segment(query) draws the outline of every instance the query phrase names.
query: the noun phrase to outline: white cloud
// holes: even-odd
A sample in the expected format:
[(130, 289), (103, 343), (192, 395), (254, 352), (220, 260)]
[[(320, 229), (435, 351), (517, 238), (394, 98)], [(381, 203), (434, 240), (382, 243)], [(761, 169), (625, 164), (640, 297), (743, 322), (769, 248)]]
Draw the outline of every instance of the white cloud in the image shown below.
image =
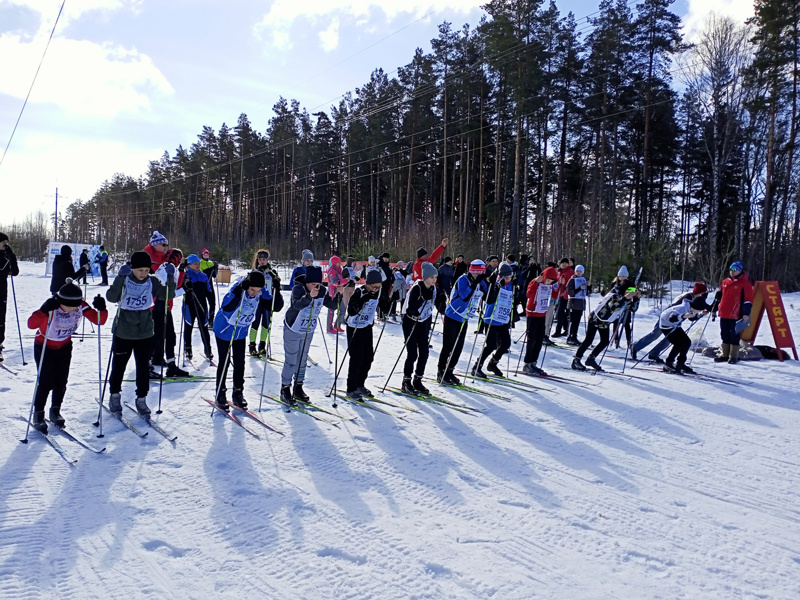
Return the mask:
[(319, 32), (320, 43), (323, 50), (329, 52), (337, 48), (339, 41), (339, 20), (334, 18), (327, 30)]
[[(135, 12), (140, 7), (142, 0), (80, 0), (76, 2), (72, 1), (67, 2), (61, 15), (58, 28), (61, 28), (70, 22), (79, 18), (85, 13), (93, 11), (101, 11), (112, 12), (126, 8)], [(28, 8), (40, 14), (43, 20), (41, 27), (49, 32), (50, 31), (62, 5), (62, 0), (4, 0), (6, 4)]]
[[(432, 11), (446, 11), (449, 16), (455, 13), (466, 13), (482, 5), (485, 1), (465, 0), (410, 0), (406, 1), (392, 0), (307, 0), (300, 2), (296, 0), (275, 0), (267, 13), (254, 28), (255, 34), (260, 38), (269, 40), (277, 49), (285, 50), (291, 47), (289, 31), (296, 20), (303, 19), (316, 23), (321, 23), (335, 17), (337, 31), (340, 18), (348, 23), (368, 21), (375, 11), (382, 12), (388, 23), (401, 15), (416, 15), (421, 16)], [(324, 50), (330, 49), (325, 46), (329, 39), (323, 37), (324, 32), (320, 32), (320, 40)], [(327, 28), (329, 32), (333, 25)]]
[(709, 16), (712, 12), (722, 16), (728, 16), (741, 23), (754, 15), (753, 0), (688, 0), (688, 10), (683, 19), (684, 31), (688, 41), (694, 41), (699, 33), (704, 27)]

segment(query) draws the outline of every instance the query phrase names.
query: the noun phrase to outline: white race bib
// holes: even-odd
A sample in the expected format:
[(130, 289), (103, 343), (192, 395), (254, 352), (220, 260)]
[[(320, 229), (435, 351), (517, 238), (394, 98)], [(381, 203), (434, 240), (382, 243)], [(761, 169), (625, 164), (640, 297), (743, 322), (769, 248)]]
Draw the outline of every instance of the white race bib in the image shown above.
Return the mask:
[(250, 297), (247, 291), (242, 291), (242, 298), (240, 308), (232, 312), (227, 320), (230, 326), (241, 328), (249, 327), (254, 320), (256, 311), (259, 303), (259, 294), (254, 298)]
[(311, 304), (300, 311), (290, 329), (296, 333), (304, 334), (308, 331), (313, 331), (316, 327), (318, 317), (321, 312), (323, 306), (324, 298), (318, 297), (312, 300)]
[(153, 287), (151, 279), (148, 277), (143, 283), (134, 283), (130, 278), (126, 278), (124, 292), (120, 302), (120, 308), (124, 310), (135, 311), (141, 311), (148, 310), (154, 305), (153, 298)]
[(510, 319), (513, 306), (513, 292), (510, 290), (500, 289), (497, 297), (494, 317), (492, 317), (492, 321), (502, 324), (508, 323)]
[(553, 285), (546, 285), (540, 283), (537, 289), (537, 293), (535, 298), (534, 309), (534, 313), (546, 313), (549, 306), (552, 293)]
[(483, 295), (483, 291), (479, 289), (476, 289), (471, 299), (467, 310), (466, 319), (469, 320), (474, 316), (478, 309), (480, 304), (481, 299)]
[(358, 329), (359, 328), (363, 328), (373, 324), (375, 316), (375, 311), (378, 304), (378, 298), (374, 299), (371, 299), (365, 302), (360, 312), (356, 315), (348, 318), (347, 322), (348, 326)]
[(75, 311), (68, 313), (63, 311), (59, 308), (54, 311), (48, 335), (48, 340), (59, 342), (69, 339), (76, 331), (83, 316), (83, 309), (81, 308)]

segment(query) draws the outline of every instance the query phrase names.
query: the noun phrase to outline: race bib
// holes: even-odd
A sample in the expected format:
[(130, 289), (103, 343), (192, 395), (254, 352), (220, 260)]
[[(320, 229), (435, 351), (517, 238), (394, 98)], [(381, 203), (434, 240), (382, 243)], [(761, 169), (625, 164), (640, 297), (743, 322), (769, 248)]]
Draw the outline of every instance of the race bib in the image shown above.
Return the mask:
[[(419, 321), (425, 321), (431, 317), (433, 312), (434, 306), (434, 301), (430, 300), (425, 302), (425, 303), (420, 311)], [(435, 300), (435, 291), (434, 293), (434, 298)]]
[(513, 306), (513, 293), (511, 290), (501, 289), (498, 294), (497, 303), (495, 309), (495, 316), (491, 319), (495, 322), (502, 324), (508, 323), (510, 319)]
[(144, 282), (138, 283), (133, 282), (130, 278), (126, 278), (124, 292), (120, 302), (120, 308), (124, 310), (135, 311), (141, 311), (148, 310), (154, 305), (153, 298), (153, 287), (152, 282), (149, 277)]
[(59, 342), (69, 339), (76, 331), (83, 316), (83, 308), (77, 310), (69, 313), (65, 312), (60, 309), (56, 309), (53, 314), (48, 335), (48, 340)]
[(322, 310), (324, 298), (318, 297), (312, 300), (311, 304), (300, 311), (290, 329), (296, 333), (304, 334), (305, 332), (315, 330), (318, 317)]
[(247, 292), (243, 290), (240, 308), (232, 312), (227, 321), (231, 326), (240, 328), (249, 327), (254, 320), (259, 301), (259, 295), (252, 299)]
[(546, 313), (549, 307), (553, 286), (551, 285), (539, 284), (535, 300), (533, 312), (540, 313)]
[(469, 320), (473, 317), (478, 310), (483, 293), (481, 289), (476, 289), (471, 299), (467, 310), (466, 319)]
[(371, 299), (365, 303), (360, 312), (355, 316), (348, 318), (347, 324), (351, 327), (358, 329), (359, 328), (363, 328), (373, 324), (375, 316), (375, 311), (378, 304), (378, 299)]

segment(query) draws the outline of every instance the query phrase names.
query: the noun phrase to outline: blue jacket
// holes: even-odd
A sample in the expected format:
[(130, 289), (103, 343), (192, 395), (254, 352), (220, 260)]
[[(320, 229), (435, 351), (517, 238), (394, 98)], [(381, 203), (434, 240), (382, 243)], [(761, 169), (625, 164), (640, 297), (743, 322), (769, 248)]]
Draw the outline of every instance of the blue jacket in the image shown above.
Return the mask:
[(253, 298), (243, 289), (240, 279), (225, 296), (219, 309), (216, 314), (214, 322), (214, 333), (220, 339), (227, 341), (243, 339), (249, 335), (250, 326), (254, 320), (260, 299), (260, 294)]
[(445, 311), (446, 316), (459, 322), (469, 319), (477, 310), (481, 297), (487, 293), (487, 286), (483, 281), (477, 282), (470, 279), (470, 275), (467, 273), (457, 279), (451, 293), (449, 302)]
[(289, 283), (289, 289), (294, 290), (295, 278), (301, 275), (305, 276), (305, 267), (301, 265), (294, 269), (290, 278)]

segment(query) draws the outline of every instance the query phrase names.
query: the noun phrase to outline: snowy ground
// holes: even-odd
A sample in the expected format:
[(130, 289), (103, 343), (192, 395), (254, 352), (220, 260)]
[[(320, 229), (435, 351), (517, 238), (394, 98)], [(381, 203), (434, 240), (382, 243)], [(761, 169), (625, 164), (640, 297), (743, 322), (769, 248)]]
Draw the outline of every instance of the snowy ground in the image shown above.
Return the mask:
[[(60, 437), (61, 445), (79, 461), (71, 468), (34, 432), (28, 445), (21, 444), (35, 376), (31, 332), (23, 330), (27, 366), (22, 365), (11, 300), (5, 363), (19, 375), (0, 370), (0, 598), (234, 598), (373, 599), (442, 598), (717, 599), (800, 597), (800, 510), (796, 504), (800, 470), (800, 371), (795, 361), (718, 364), (699, 356), (692, 363), (700, 372), (732, 378), (733, 386), (636, 369), (636, 380), (567, 371), (572, 352), (549, 348), (545, 369), (584, 385), (525, 379), (543, 389), (532, 393), (482, 384), (508, 400), (436, 388), (435, 393), (484, 410), (474, 416), (431, 405), (416, 405), (418, 413), (392, 409), (401, 419), (350, 405), (339, 410), (357, 418), (336, 428), (267, 403), (262, 417), (285, 433), (284, 437), (247, 423), (261, 435), (258, 440), (221, 415), (211, 417), (202, 396), (213, 396), (212, 383), (164, 385), (164, 412), (157, 421), (180, 437), (172, 444), (152, 430), (144, 440), (106, 418), (104, 440), (94, 438), (98, 371), (97, 338), (75, 339), (72, 372), (64, 412), (72, 432), (108, 449), (97, 456)], [(41, 265), (24, 264), (16, 284), (22, 322), (48, 296)], [(323, 406), (333, 373), (317, 331), (306, 386)], [(379, 388), (403, 345), (399, 325), (387, 326), (368, 386)], [(248, 358), (246, 397), (257, 406), (262, 363)], [(800, 294), (784, 297), (793, 330), (800, 335)], [(649, 330), (655, 317), (646, 303), (636, 321), (637, 337)], [(266, 388), (278, 392), (278, 366), (268, 364)], [(612, 351), (602, 364), (620, 371), (622, 351)], [(437, 335), (427, 373), (433, 376), (440, 343)], [(712, 322), (705, 334), (711, 343), (718, 342), (718, 327)], [(103, 330), (103, 367), (111, 343)], [(133, 400), (133, 383), (127, 383), (123, 395)], [(154, 385), (148, 400), (157, 404), (158, 387)], [(281, 355), (281, 333), (276, 331), (276, 352)], [(515, 365), (521, 344), (515, 344), (511, 362)], [(772, 343), (766, 328), (759, 343)], [(202, 348), (195, 333), (195, 355)], [(327, 336), (333, 354), (335, 336)]]

